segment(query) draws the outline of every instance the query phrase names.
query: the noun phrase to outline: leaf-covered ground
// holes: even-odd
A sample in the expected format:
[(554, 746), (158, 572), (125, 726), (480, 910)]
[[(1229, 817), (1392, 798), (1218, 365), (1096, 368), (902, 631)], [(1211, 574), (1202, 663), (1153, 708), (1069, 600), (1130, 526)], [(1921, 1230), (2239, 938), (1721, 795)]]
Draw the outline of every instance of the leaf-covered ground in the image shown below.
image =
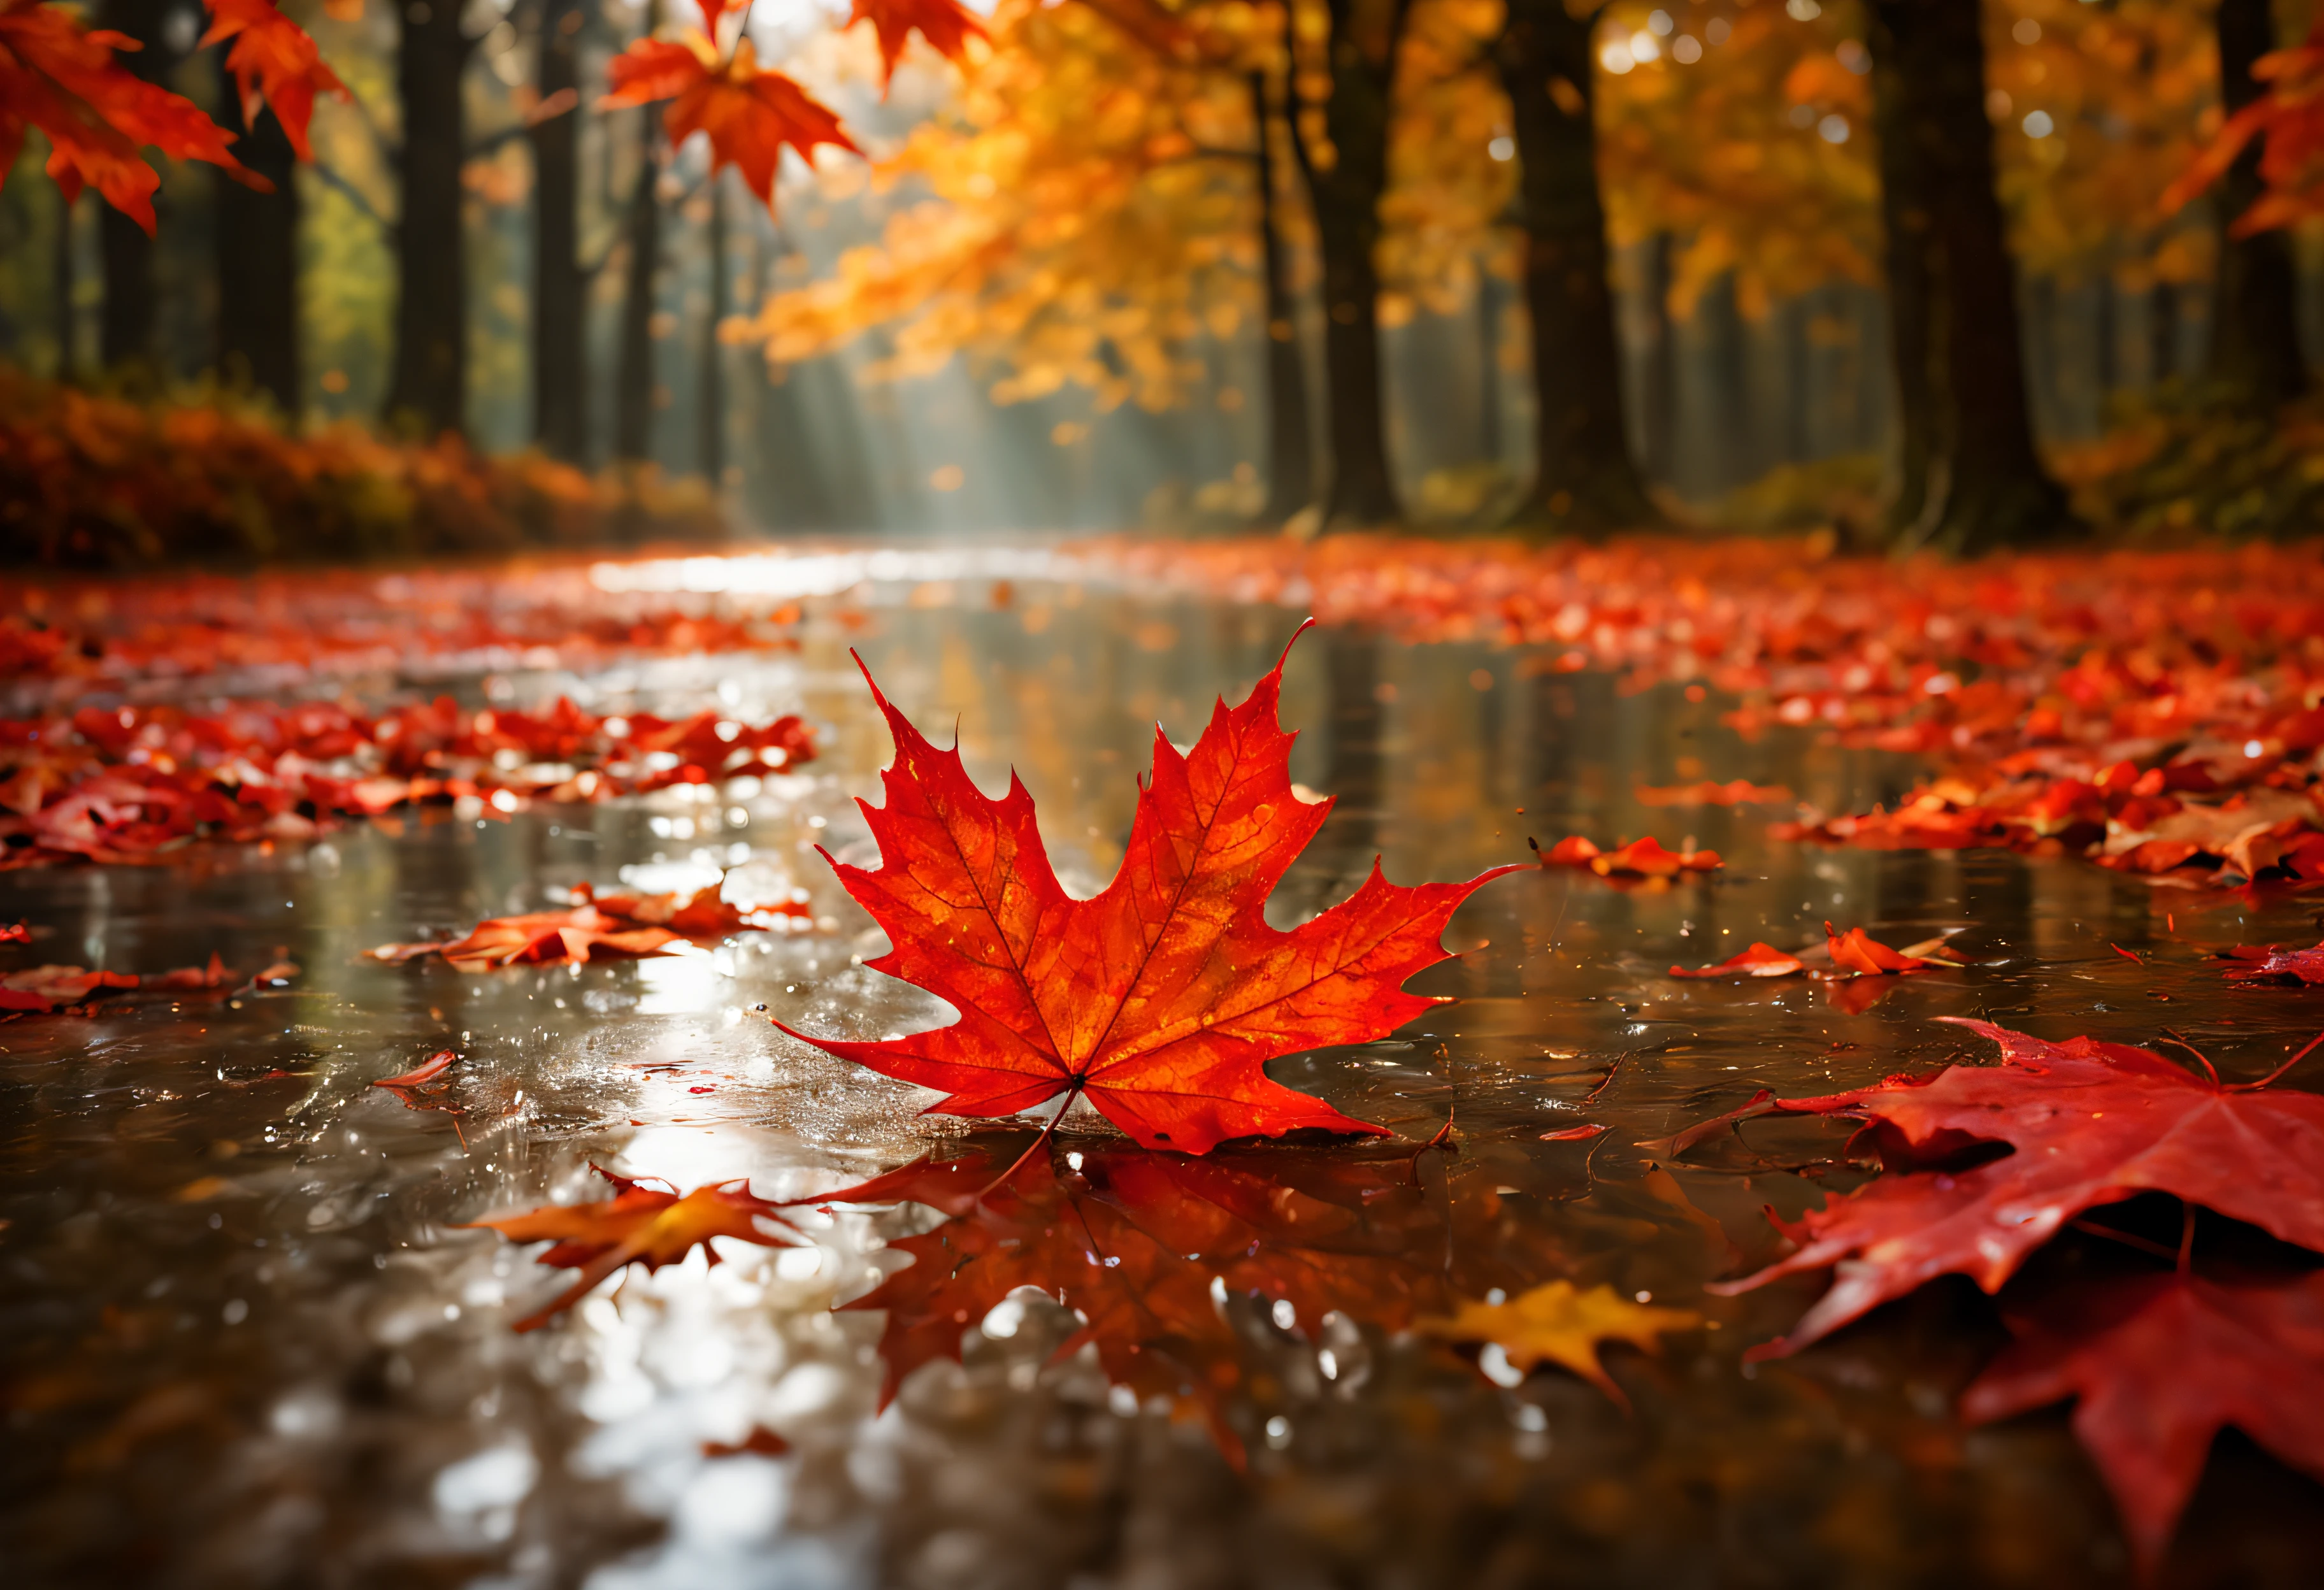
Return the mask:
[[(16, 719), (0, 756), (152, 772), (158, 752), (237, 804), (281, 765), (172, 749), (240, 703), (316, 702), (373, 726), (445, 694), (466, 737), (550, 713), (734, 730), (799, 716), (815, 758), (676, 760), (641, 793), (576, 804), (524, 743), (465, 747), (477, 786), (383, 809), (287, 807), (310, 832), (192, 827), (139, 864), (60, 855), (0, 875), (0, 976), (70, 966), (142, 980), (0, 1024), (10, 1426), (0, 1538), (46, 1582), (290, 1584), (311, 1580), (638, 1584), (2123, 1584), (2144, 1553), (2164, 1584), (2309, 1584), (2324, 1557), (2307, 1450), (2252, 1386), (2293, 1384), (2314, 1354), (2295, 1187), (2215, 1152), (2200, 1175), (2123, 1171), (2128, 1135), (2023, 1136), (2003, 1159), (1916, 1127), (1925, 1163), (1862, 1126), (1885, 1099), (1951, 1108), (1942, 1087), (1882, 1090), (1894, 1074), (1998, 1080), (1990, 1043), (1933, 1017), (2207, 1057), (2169, 1084), (2226, 1124), (2300, 1114), (2315, 1062), (2247, 1092), (2324, 1026), (2300, 952), (2320, 937), (2299, 853), (2316, 749), (2301, 727), (2324, 660), (2324, 577), (2289, 552), (1904, 570), (1772, 543), (1557, 550), (1524, 560), (1343, 544), (716, 560), (411, 579), (42, 591), (8, 620)], [(1468, 901), (1414, 993), (1453, 997), (1389, 1038), (1278, 1061), (1268, 1075), (1392, 1135), (1231, 1144), (1203, 1159), (1147, 1153), (1080, 1107), (1028, 1159), (1035, 1129), (918, 1117), (927, 1096), (781, 1034), (883, 1043), (948, 1019), (938, 1002), (866, 968), (886, 945), (814, 852), (877, 865), (864, 815), (891, 746), (846, 648), (923, 729), (958, 723), (966, 771), (989, 793), (1020, 774), (1065, 893), (1093, 896), (1121, 864), (1157, 719), (1179, 748), (1268, 670), (1307, 609), (1328, 620), (1293, 651), (1282, 685), (1295, 795), (1338, 802), (1267, 911), (1286, 930), (1383, 870), (1403, 886), (1526, 862)], [(1830, 1273), (1712, 1291), (1786, 1256), (1780, 1230), (1823, 1206), (1882, 1219), (1938, 1178), (1971, 1224), (2030, 1184), (2012, 1163), (2055, 1141), (2078, 1144), (2070, 1210), (2019, 1269), (1939, 1278), (1789, 1357), (1746, 1356), (1799, 1327)], [(1773, 837), (1935, 795), (2000, 842), (1877, 848)], [(2098, 863), (2255, 805), (2270, 819), (2162, 869)], [(2195, 1427), (2144, 1470), (2089, 1457), (2162, 1407)], [(375, 733), (315, 758), (315, 778), (382, 776)], [(576, 1209), (502, 1230), (560, 1238), (548, 1251), (467, 1227), (548, 1203)], [(2029, 780), (2066, 815), (2043, 829), (1991, 804)], [(571, 1282), (640, 1266), (521, 1335)]]

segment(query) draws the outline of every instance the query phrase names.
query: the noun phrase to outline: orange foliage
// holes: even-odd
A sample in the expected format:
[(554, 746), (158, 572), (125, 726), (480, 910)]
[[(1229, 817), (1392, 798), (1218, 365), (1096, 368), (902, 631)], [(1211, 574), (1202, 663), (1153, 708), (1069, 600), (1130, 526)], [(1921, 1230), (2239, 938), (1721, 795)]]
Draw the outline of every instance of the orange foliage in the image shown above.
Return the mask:
[(2255, 138), (2264, 140), (2259, 171), (2268, 188), (2229, 228), (2238, 237), (2324, 216), (2324, 17), (2319, 17), (2301, 46), (2267, 54), (2253, 66), (2253, 78), (2267, 85), (2264, 93), (2229, 120), (2162, 198), (2166, 212), (2181, 207), (2218, 180)]
[(968, 38), (989, 38), (982, 25), (954, 0), (855, 0), (846, 25), (850, 28), (868, 19), (873, 23), (881, 60), (883, 93), (891, 82), (895, 67), (913, 31), (918, 31), (930, 47), (947, 59), (959, 61), (965, 56)]
[(233, 139), (189, 101), (131, 74), (114, 59), (117, 51), (137, 49), (136, 42), (115, 32), (85, 30), (70, 13), (44, 0), (0, 0), (0, 178), (14, 166), (31, 126), (46, 133), (51, 146), (46, 170), (69, 199), (88, 185), (151, 234), (155, 225), (152, 199), (161, 179), (139, 152), (152, 146), (170, 157), (208, 161), (264, 190), (271, 186), (241, 166), (226, 148)]
[(206, 0), (213, 20), (199, 47), (235, 40), (225, 63), (236, 80), (245, 126), (255, 123), (261, 101), (272, 109), (300, 161), (312, 161), (308, 131), (316, 96), (321, 92), (345, 101), (350, 97), (344, 84), (321, 60), (314, 40), (279, 11), (274, 0)]
[[(834, 115), (786, 74), (760, 69), (752, 41), (740, 36), (731, 51), (722, 55), (710, 35), (691, 31), (681, 42), (651, 38), (636, 41), (610, 64), (608, 94), (598, 102), (601, 109), (647, 105), (668, 99), (664, 124), (674, 144), (702, 132), (709, 142), (713, 171), (730, 165), (738, 170), (746, 185), (771, 211), (773, 182), (783, 147), (788, 145), (811, 162), (816, 146), (825, 143), (860, 153)], [(705, 5), (715, 25), (715, 13)]]

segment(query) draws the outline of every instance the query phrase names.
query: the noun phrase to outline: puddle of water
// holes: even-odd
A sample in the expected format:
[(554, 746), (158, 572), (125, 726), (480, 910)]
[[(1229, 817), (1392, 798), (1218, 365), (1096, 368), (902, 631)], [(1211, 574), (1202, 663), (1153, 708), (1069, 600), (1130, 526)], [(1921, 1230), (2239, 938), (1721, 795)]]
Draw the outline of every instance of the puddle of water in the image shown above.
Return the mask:
[[(1637, 788), (1741, 777), (1840, 811), (1895, 796), (1916, 769), (1786, 732), (1744, 743), (1675, 688), (1623, 698), (1601, 677), (1526, 675), (1524, 654), (1315, 633), (1293, 652), (1284, 696), (1296, 779), (1340, 804), (1269, 909), (1287, 923), (1349, 892), (1379, 854), (1396, 881), (1465, 876), (1572, 832), (1717, 848), (1724, 872), (1657, 891), (1536, 869), (1492, 884), (1462, 912), (1421, 991), (1461, 997), (1390, 1041), (1278, 1062), (1272, 1074), (1397, 1133), (1397, 1145), (1237, 1147), (1200, 1164), (1136, 1154), (1080, 1115), (977, 1216), (915, 1208), (802, 1212), (805, 1245), (632, 1275), (539, 1334), (509, 1330), (562, 1282), (469, 1219), (549, 1199), (596, 1197), (592, 1163), (687, 1186), (737, 1176), (776, 1199), (837, 1190), (932, 1153), (1006, 1166), (1027, 1138), (915, 1116), (925, 1098), (784, 1038), (765, 1017), (829, 1035), (877, 1036), (945, 1019), (936, 1001), (862, 969), (883, 946), (813, 852), (858, 858), (886, 741), (845, 648), (936, 739), (955, 721), (972, 772), (990, 789), (1017, 767), (1069, 887), (1093, 893), (1118, 864), (1154, 721), (1182, 744), (1273, 661), (1297, 615), (1025, 584), (1011, 609), (889, 606), (853, 629), (810, 623), (801, 653), (508, 682), (666, 711), (712, 689), (738, 717), (798, 710), (829, 726), (822, 760), (751, 792), (342, 831), (315, 847), (208, 852), (169, 868), (56, 869), (0, 875), (0, 916), (47, 930), (5, 964), (261, 965), (281, 945), (307, 970), (288, 990), (0, 1025), (8, 1131), (0, 1166), (7, 1420), (0, 1536), (26, 1584), (570, 1585), (2116, 1584), (2125, 1567), (2108, 1503), (2057, 1414), (1965, 1432), (1949, 1405), (1999, 1335), (1986, 1302), (1938, 1286), (1800, 1359), (1746, 1373), (1740, 1350), (1787, 1326), (1814, 1285), (1712, 1300), (1701, 1286), (1775, 1251), (1762, 1205), (1791, 1213), (1847, 1181), (1838, 1127), (1760, 1121), (1673, 1157), (1642, 1146), (1771, 1088), (1824, 1092), (1967, 1052), (1941, 1014), (2144, 1043), (2168, 1025), (2251, 1075), (2324, 1024), (2324, 994), (2227, 992), (2210, 949), (2315, 935), (2309, 906), (2188, 908), (2135, 879), (1997, 852), (1831, 852), (1768, 845), (1770, 809), (1646, 806)], [(553, 889), (746, 860), (765, 887), (807, 887), (835, 933), (748, 936), (698, 958), (464, 976), (359, 960), (364, 947), (553, 904)], [(1454, 1301), (1565, 1277), (1701, 1312), (1713, 1328), (1671, 1337), (1659, 1356), (1609, 1350), (1628, 1412), (1573, 1376), (1477, 1366), (1412, 1329)], [(2234, 1437), (2222, 1441), (2173, 1558), (2185, 1583), (2305, 1584), (2324, 1548), (2314, 1490)], [(1680, 983), (1667, 967), (1818, 942), (1825, 917), (1899, 944), (1950, 931), (1978, 967), (1912, 979), (1856, 1013), (1810, 982)], [(409, 1106), (369, 1084), (449, 1045), (466, 1055), (452, 1088)], [(705, 1457), (764, 1424), (789, 1455)], [(977, 1254), (939, 1287), (904, 1261)], [(908, 1307), (833, 1311), (883, 1284)]]

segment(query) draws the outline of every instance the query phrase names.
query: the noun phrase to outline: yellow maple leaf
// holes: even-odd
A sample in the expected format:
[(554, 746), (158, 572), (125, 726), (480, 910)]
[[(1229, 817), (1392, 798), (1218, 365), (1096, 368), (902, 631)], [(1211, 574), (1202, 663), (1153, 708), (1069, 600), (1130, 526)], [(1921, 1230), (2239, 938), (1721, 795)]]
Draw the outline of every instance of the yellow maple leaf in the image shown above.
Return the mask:
[(1598, 1354), (1601, 1342), (1622, 1340), (1647, 1352), (1658, 1351), (1660, 1334), (1699, 1327), (1702, 1318), (1692, 1310), (1665, 1308), (1632, 1301), (1602, 1283), (1586, 1291), (1562, 1279), (1534, 1288), (1504, 1303), (1462, 1299), (1452, 1317), (1433, 1317), (1415, 1321), (1419, 1332), (1443, 1341), (1498, 1344), (1511, 1365), (1524, 1371), (1544, 1362), (1555, 1363), (1595, 1384), (1614, 1401), (1627, 1408), (1628, 1399), (1605, 1372)]

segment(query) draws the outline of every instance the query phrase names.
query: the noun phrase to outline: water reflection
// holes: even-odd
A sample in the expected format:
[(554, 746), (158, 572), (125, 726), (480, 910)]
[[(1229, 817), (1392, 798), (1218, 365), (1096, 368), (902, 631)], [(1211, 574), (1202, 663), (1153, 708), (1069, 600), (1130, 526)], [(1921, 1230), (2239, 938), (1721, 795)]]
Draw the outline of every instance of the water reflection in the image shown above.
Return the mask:
[[(1298, 613), (1101, 593), (1023, 575), (1005, 606), (964, 575), (945, 607), (831, 605), (809, 613), (798, 653), (463, 681), (475, 698), (678, 713), (709, 697), (753, 721), (799, 710), (825, 729), (821, 761), (711, 803), (678, 794), (479, 824), (438, 817), (345, 829), (318, 846), (202, 850), (164, 868), (55, 869), (0, 875), (0, 922), (28, 918), (47, 936), (0, 949), (0, 971), (53, 960), (130, 970), (296, 960), (301, 979), (221, 1006), (155, 1002), (2, 1025), (0, 1552), (26, 1583), (129, 1585), (861, 1585), (2116, 1584), (2121, 1567), (2111, 1511), (2056, 1415), (1965, 1433), (1949, 1406), (1996, 1337), (1988, 1304), (1937, 1288), (1794, 1362), (1743, 1375), (1740, 1349), (1791, 1323), (1801, 1292), (1706, 1300), (1701, 1285), (1771, 1251), (1763, 1204), (1791, 1214), (1845, 1181), (1841, 1131), (1760, 1121), (1677, 1151), (1666, 1139), (1768, 1089), (1826, 1092), (1950, 1058), (1961, 1045), (1940, 1013), (2141, 1043), (2168, 1024), (2249, 1075), (2324, 1025), (2324, 991), (2227, 991), (2207, 954), (2229, 944), (2314, 939), (2306, 906), (2250, 899), (2188, 909), (2122, 876), (2009, 855), (1818, 852), (1766, 843), (1766, 808), (1655, 806), (1636, 791), (1706, 778), (1784, 785), (1828, 809), (1860, 809), (1904, 783), (1909, 765), (1784, 731), (1745, 741), (1675, 687), (1622, 699), (1602, 677), (1539, 671), (1532, 656), (1318, 635), (1292, 653), (1284, 702), (1297, 780), (1342, 802), (1276, 908), (1313, 910), (1381, 854), (1397, 880), (1466, 877), (1566, 832), (1717, 848), (1727, 869), (1652, 894), (1563, 871), (1512, 875), (1465, 907), (1420, 991), (1462, 996), (1390, 1041), (1283, 1061), (1270, 1073), (1399, 1135), (1384, 1146), (1266, 1145), (1184, 1163), (1067, 1129), (977, 1208), (960, 1184), (1006, 1167), (1026, 1135), (946, 1136), (912, 1091), (789, 1042), (765, 1020), (857, 1038), (946, 1020), (927, 997), (862, 969), (882, 947), (812, 852), (851, 853), (886, 747), (846, 648), (922, 723), (958, 715), (968, 766), (988, 790), (1022, 771), (1059, 869), (1093, 890), (1117, 865), (1154, 719), (1182, 741), (1275, 660)], [(487, 1212), (595, 1195), (590, 1163), (688, 1187), (743, 1176), (762, 1199), (818, 1199), (927, 1157), (911, 1191), (802, 1218), (816, 1248), (632, 1275), (531, 1337), (508, 1328), (557, 1290), (525, 1252), (456, 1226)], [(576, 883), (669, 887), (637, 869), (735, 866), (809, 889), (828, 932), (741, 937), (703, 958), (489, 973), (364, 962), (362, 949), (549, 905)], [(1504, 1385), (1407, 1329), (1423, 1313), (1562, 1276), (1702, 1312), (1711, 1328), (1614, 1363), (1635, 1412), (1552, 1370)], [(2177, 1558), (2184, 1582), (2292, 1585), (2324, 1550), (2312, 1485), (2224, 1440)], [(1899, 945), (1951, 929), (1978, 967), (1909, 979), (1858, 1014), (1802, 981), (1676, 982), (1666, 967), (1820, 942), (1825, 916)], [(371, 1086), (449, 1046), (465, 1057), (420, 1111)], [(706, 1457), (764, 1424), (791, 1453)]]

